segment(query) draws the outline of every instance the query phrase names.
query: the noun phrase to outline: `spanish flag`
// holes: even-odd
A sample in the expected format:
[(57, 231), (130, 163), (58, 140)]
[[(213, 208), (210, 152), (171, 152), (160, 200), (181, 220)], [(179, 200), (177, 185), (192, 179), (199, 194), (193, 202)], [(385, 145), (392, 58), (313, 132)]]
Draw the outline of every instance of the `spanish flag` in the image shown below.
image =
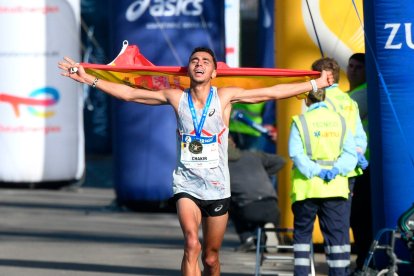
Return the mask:
[[(103, 65), (86, 63), (82, 64), (87, 72), (99, 78), (118, 83), (122, 83), (133, 87), (154, 90), (168, 89), (169, 88), (184, 89), (190, 87), (190, 80), (187, 74), (187, 67), (173, 66), (157, 66), (153, 64), (140, 53), (138, 46), (134, 45), (129, 45), (124, 42), (124, 46), (120, 53), (114, 61), (107, 65)], [(217, 77), (211, 81), (213, 86), (220, 87), (226, 87), (235, 86), (247, 89), (266, 87), (282, 83), (297, 82), (306, 81), (312, 78), (318, 77), (320, 73), (315, 71), (303, 70), (263, 68), (231, 68), (223, 62), (218, 62), (217, 69)]]

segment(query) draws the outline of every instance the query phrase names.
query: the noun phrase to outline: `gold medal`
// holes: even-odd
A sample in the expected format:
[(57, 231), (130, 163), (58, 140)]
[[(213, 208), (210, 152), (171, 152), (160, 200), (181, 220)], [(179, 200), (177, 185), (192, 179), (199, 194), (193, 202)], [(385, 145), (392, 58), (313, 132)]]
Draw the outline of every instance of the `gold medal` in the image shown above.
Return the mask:
[(198, 154), (202, 153), (202, 149), (203, 147), (201, 143), (199, 141), (195, 140), (191, 142), (190, 141), (189, 147), (189, 151), (194, 154)]

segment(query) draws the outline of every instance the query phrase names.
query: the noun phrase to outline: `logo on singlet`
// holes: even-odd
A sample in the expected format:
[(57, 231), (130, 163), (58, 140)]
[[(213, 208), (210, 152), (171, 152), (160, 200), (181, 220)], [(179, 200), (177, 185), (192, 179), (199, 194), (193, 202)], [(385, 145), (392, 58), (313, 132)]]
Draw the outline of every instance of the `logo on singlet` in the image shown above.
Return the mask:
[(213, 116), (214, 112), (215, 114), (215, 109), (214, 109), (210, 111), (208, 115), (209, 115), (209, 117)]

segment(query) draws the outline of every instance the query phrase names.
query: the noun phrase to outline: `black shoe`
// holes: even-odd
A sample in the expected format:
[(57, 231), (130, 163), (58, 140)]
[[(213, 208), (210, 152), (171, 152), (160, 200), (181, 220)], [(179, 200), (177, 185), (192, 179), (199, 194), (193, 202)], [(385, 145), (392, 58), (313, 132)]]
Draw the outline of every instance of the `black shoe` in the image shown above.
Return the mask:
[(240, 245), (240, 246), (236, 248), (236, 251), (241, 252), (252, 252), (256, 251), (256, 242), (254, 237), (248, 237), (245, 242)]

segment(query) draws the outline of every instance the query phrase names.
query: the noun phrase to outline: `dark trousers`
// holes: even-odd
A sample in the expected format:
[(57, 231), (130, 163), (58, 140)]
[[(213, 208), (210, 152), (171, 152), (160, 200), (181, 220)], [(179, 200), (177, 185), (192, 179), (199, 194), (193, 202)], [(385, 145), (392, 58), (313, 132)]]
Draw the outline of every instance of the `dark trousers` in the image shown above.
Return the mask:
[(371, 194), (369, 166), (361, 176), (355, 177), (355, 182), (352, 199), (350, 223), (354, 237), (355, 253), (357, 254), (356, 263), (357, 269), (362, 269), (365, 260), (369, 251), (373, 238), (372, 217)]
[(237, 202), (232, 202), (230, 209), (230, 216), (234, 224), (236, 232), (239, 236), (241, 243), (244, 243), (248, 237), (254, 236), (256, 230), (258, 226), (263, 227), (266, 223), (270, 222), (277, 226), (279, 225), (280, 212), (276, 198), (266, 198), (264, 199), (255, 201), (251, 203), (244, 206), (237, 206)]
[(309, 275), (310, 271), (310, 247), (315, 219), (318, 215), (321, 231), (324, 238), (324, 242), (326, 257), (328, 263), (330, 276), (337, 276), (348, 275), (349, 271), (350, 257), (349, 230), (349, 203), (347, 199), (343, 198), (317, 198), (315, 199), (308, 199), (296, 202), (292, 205), (292, 209), (294, 216), (294, 255), (295, 259), (294, 272), (295, 276)]

